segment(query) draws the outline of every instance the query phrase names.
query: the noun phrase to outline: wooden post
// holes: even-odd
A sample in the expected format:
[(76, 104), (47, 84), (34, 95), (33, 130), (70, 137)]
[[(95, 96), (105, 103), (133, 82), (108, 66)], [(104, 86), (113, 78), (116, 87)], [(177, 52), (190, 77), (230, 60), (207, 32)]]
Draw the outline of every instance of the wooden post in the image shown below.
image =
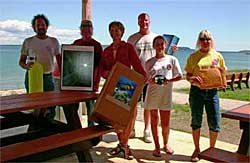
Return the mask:
[[(92, 0), (82, 0), (82, 20), (91, 20), (92, 16), (91, 15), (91, 10)], [(80, 112), (80, 114), (85, 115), (87, 115), (87, 111), (86, 107), (85, 102), (81, 102), (80, 109), (81, 107)]]
[(91, 10), (92, 0), (82, 0), (82, 19), (85, 20), (91, 20), (92, 16), (91, 14)]

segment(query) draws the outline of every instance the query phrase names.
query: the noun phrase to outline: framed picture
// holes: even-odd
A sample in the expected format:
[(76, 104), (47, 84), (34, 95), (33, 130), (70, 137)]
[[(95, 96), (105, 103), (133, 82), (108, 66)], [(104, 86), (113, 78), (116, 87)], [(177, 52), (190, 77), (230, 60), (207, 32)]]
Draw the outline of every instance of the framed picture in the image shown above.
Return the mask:
[(129, 68), (121, 63), (117, 63), (112, 69), (108, 78), (105, 83), (103, 88), (98, 98), (91, 116), (91, 119), (99, 122), (103, 122), (107, 123), (111, 125), (117, 129), (125, 129), (128, 123), (130, 123), (133, 118), (134, 113), (136, 110), (136, 106), (144, 86), (144, 76)]
[(168, 43), (168, 46), (165, 51), (166, 54), (173, 55), (173, 53), (172, 46), (175, 45), (177, 46), (178, 43), (180, 38), (174, 35), (168, 34), (163, 34), (163, 36)]
[(74, 90), (89, 91), (93, 91), (94, 86), (93, 85), (94, 59), (94, 47), (92, 46), (85, 46), (65, 45), (66, 44), (62, 45), (62, 52), (61, 81), (61, 90)]

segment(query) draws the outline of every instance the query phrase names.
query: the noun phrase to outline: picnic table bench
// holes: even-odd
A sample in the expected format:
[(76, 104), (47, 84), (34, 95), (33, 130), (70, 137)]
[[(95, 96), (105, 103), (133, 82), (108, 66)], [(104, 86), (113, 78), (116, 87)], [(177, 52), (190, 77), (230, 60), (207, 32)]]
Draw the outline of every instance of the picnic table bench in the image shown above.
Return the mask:
[(205, 151), (201, 152), (200, 157), (202, 159), (203, 159), (214, 162), (218, 162), (235, 163), (249, 163), (250, 159), (250, 157), (249, 156), (237, 153), (235, 153), (220, 149), (211, 147), (211, 148), (206, 149)]
[(249, 80), (250, 72), (245, 72), (244, 74), (243, 72), (242, 84), (243, 82), (246, 86), (246, 88), (249, 88)]
[[(237, 88), (242, 89), (242, 84), (243, 82), (246, 86), (246, 88), (249, 88), (249, 75), (250, 73), (248, 72), (241, 73), (240, 71), (240, 73), (236, 73), (226, 74), (227, 87), (228, 86), (230, 87), (233, 92), (234, 90), (234, 86), (236, 83), (237, 87)], [(223, 89), (224, 91), (227, 89)]]
[[(234, 90), (234, 86), (235, 74), (226, 74), (227, 87), (228, 86), (230, 86), (231, 90), (235, 91)], [(225, 92), (226, 87), (224, 90)]]
[[(0, 114), (2, 118), (0, 119), (1, 125), (1, 130), (29, 124), (28, 131), (20, 134), (5, 137), (1, 137), (0, 158), (1, 162), (11, 161), (20, 162), (27, 162), (31, 161), (34, 162), (43, 161), (71, 153), (76, 152), (79, 162), (91, 162), (93, 161), (90, 154), (89, 149), (98, 143), (99, 143), (103, 134), (114, 131), (113, 128), (100, 125), (87, 128), (82, 128), (80, 119), (77, 110), (80, 102), (96, 99), (98, 94), (89, 92), (69, 91), (62, 91), (60, 92), (47, 92), (39, 93), (4, 96), (0, 97)], [(51, 121), (41, 118), (34, 117), (31, 113), (25, 111), (32, 109), (37, 109), (49, 107), (58, 105), (62, 106), (67, 122), (67, 123), (60, 122), (55, 120)]]

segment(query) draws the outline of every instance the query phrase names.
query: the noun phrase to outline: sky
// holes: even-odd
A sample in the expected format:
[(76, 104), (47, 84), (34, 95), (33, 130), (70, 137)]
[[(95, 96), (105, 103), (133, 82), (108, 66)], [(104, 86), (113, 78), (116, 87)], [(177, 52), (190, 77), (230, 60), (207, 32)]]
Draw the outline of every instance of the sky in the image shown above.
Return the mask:
[[(123, 23), (125, 27), (125, 33), (122, 39), (126, 41), (129, 36), (138, 31), (137, 17), (140, 13), (145, 12), (149, 14), (151, 19), (151, 24), (150, 28), (152, 32), (159, 34), (172, 34), (178, 36), (180, 39), (178, 46), (187, 47), (194, 49), (199, 32), (204, 29), (208, 29), (213, 35), (215, 39), (215, 46), (217, 50), (229, 51), (250, 50), (250, 0), (160, 0), (92, 0), (92, 19), (94, 27), (94, 38), (104, 45), (109, 45), (112, 41), (108, 31), (108, 27), (109, 23), (115, 20)], [(31, 27), (31, 21), (34, 15), (39, 14), (43, 14), (47, 16), (50, 21), (48, 35), (55, 37), (59, 40), (60, 44), (70, 44), (76, 39), (80, 38), (79, 25), (80, 27), (82, 8), (82, 0), (0, 0), (0, 44), (22, 44), (24, 39), (35, 34)]]

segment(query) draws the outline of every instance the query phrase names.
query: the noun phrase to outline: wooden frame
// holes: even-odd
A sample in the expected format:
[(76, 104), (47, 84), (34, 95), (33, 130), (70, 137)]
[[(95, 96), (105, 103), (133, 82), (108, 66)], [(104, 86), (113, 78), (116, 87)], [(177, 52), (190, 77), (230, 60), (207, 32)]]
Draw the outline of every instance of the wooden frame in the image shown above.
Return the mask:
[(94, 109), (92, 114), (91, 119), (97, 121), (103, 121), (111, 125), (117, 129), (125, 129), (128, 123), (132, 121), (136, 106), (141, 93), (144, 86), (144, 77), (140, 74), (124, 65), (118, 62), (113, 68), (98, 98)]
[(65, 45), (66, 44), (62, 45), (62, 64), (61, 71), (62, 69), (61, 78), (61, 90), (74, 90), (89, 91), (93, 91), (94, 87), (93, 77), (94, 67), (94, 47), (92, 46), (85, 46)]

